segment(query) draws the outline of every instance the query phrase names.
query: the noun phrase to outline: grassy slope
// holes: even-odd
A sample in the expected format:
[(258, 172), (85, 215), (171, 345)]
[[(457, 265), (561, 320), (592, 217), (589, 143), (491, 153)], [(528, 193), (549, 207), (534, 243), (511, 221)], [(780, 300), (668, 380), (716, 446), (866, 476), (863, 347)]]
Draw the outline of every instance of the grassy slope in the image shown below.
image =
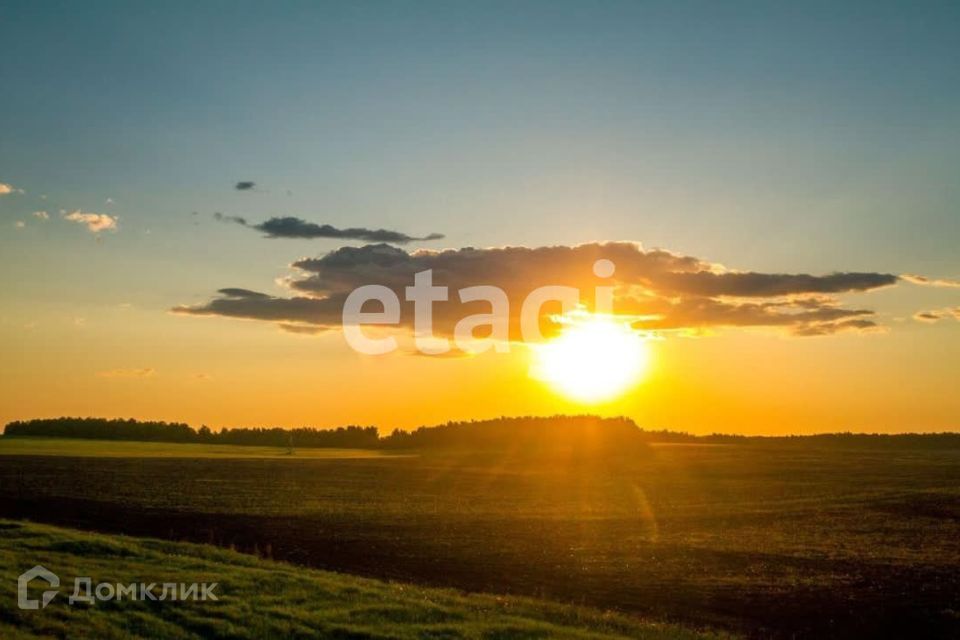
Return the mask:
[(258, 446), (220, 445), (216, 444), (121, 441), (26, 437), (0, 437), (0, 455), (80, 456), (85, 457), (158, 457), (217, 458), (221, 457), (310, 459), (319, 458), (369, 458), (399, 455), (370, 449), (304, 448), (296, 448), (291, 455), (286, 448)]
[[(591, 610), (526, 599), (462, 594), (454, 591), (420, 588), (406, 584), (389, 583), (300, 568), (208, 546), (83, 533), (68, 529), (0, 520), (0, 638), (9, 639), (41, 637), (156, 638), (281, 638), (540, 638), (702, 638), (707, 634)], [(218, 581), (220, 601), (151, 602), (127, 601), (68, 606), (67, 598), (76, 575), (112, 583)], [(15, 586), (18, 573), (39, 563), (61, 576), (60, 595), (43, 611), (20, 611), (16, 605)]]

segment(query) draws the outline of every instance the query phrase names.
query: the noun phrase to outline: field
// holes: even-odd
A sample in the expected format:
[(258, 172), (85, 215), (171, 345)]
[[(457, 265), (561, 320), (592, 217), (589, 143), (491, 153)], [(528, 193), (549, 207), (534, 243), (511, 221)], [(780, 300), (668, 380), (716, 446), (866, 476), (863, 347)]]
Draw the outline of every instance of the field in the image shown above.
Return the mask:
[[(405, 457), (310, 457), (300, 450), (286, 456), (105, 456), (31, 455), (30, 443), (16, 443), (17, 455), (0, 455), (0, 515), (96, 530), (216, 544), (302, 565), (429, 585), (545, 598), (695, 626), (708, 626), (756, 636), (801, 637), (884, 635), (955, 638), (960, 631), (960, 450), (837, 448), (801, 442), (769, 444), (656, 446), (632, 459), (433, 454)], [(114, 444), (83, 442), (78, 445), (86, 452)], [(165, 451), (179, 445), (137, 445)], [(37, 455), (51, 445), (37, 442)]]
[[(85, 533), (45, 526), (0, 520), (0, 638), (9, 639), (41, 637), (96, 637), (104, 640), (141, 637), (179, 639), (207, 637), (256, 638), (314, 638), (320, 636), (342, 638), (501, 638), (534, 637), (593, 639), (635, 637), (656, 640), (688, 640), (709, 636), (674, 626), (642, 622), (628, 617), (525, 599), (475, 595), (389, 583), (300, 568), (206, 546)], [(159, 596), (163, 582), (216, 582), (216, 600), (150, 601), (121, 600), (88, 604), (67, 604), (76, 576), (91, 576), (92, 582), (157, 583)], [(38, 563), (58, 574), (61, 591), (43, 611), (18, 610), (15, 592), (18, 573)], [(38, 592), (49, 587), (41, 581), (33, 587)]]

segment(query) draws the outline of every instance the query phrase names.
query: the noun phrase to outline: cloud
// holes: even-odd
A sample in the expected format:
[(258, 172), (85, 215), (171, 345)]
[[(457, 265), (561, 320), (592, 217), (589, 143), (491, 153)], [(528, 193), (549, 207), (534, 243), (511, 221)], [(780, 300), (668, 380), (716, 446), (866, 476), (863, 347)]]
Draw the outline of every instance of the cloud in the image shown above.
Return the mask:
[(240, 181), (236, 183), (235, 188), (237, 190), (244, 191), (251, 190), (255, 188), (255, 183), (252, 181)]
[(803, 325), (793, 328), (792, 334), (799, 336), (818, 336), (829, 335), (844, 331), (861, 331), (880, 330), (876, 323), (870, 320), (858, 319), (850, 319), (837, 322), (807, 325)]
[(960, 288), (960, 280), (930, 278), (925, 276), (912, 274), (904, 274), (899, 277), (903, 280), (916, 285), (936, 287), (947, 288)]
[(934, 323), (951, 317), (960, 321), (960, 307), (954, 308), (946, 308), (940, 309), (919, 311), (913, 315), (914, 319), (920, 322), (929, 323)]
[(248, 226), (247, 220), (244, 218), (239, 216), (235, 216), (225, 215), (220, 212), (215, 212), (213, 215), (214, 219), (220, 222), (229, 222), (238, 224), (244, 226)]
[(321, 225), (309, 222), (293, 217), (274, 217), (253, 227), (273, 238), (303, 238), (307, 239), (318, 238), (353, 239), (370, 242), (397, 243), (401, 244), (413, 241), (422, 241), (442, 239), (442, 234), (432, 233), (423, 237), (414, 237), (400, 232), (382, 229), (351, 228), (339, 229), (327, 224)]
[(936, 322), (946, 317), (937, 311), (920, 311), (914, 314), (914, 319), (921, 322), (932, 323)]
[(25, 228), (26, 224), (25, 222), (21, 221), (16, 221), (13, 226), (17, 229), (21, 229)]
[(37, 218), (43, 220), (48, 220), (49, 218), (49, 214), (45, 211), (40, 210), (32, 212), (32, 215)]
[(0, 183), (0, 196), (14, 193), (21, 195), (27, 194), (25, 190), (21, 188), (16, 188), (9, 184), (4, 183)]
[(304, 335), (316, 335), (328, 331), (329, 329), (325, 327), (308, 324), (298, 324), (282, 322), (277, 325), (283, 331), (290, 333)]
[(235, 223), (261, 232), (269, 238), (310, 239), (322, 238), (348, 240), (359, 240), (365, 242), (403, 244), (416, 241), (428, 241), (442, 239), (442, 234), (432, 233), (422, 237), (417, 237), (396, 231), (382, 229), (352, 228), (340, 229), (327, 224), (320, 225), (294, 217), (273, 217), (259, 224), (250, 224), (245, 218), (238, 216), (230, 216), (217, 212), (213, 217), (218, 221)]
[(673, 274), (665, 278), (665, 283), (669, 288), (682, 293), (710, 296), (764, 297), (792, 295), (798, 293), (835, 293), (868, 290), (895, 284), (898, 278), (892, 274), (872, 273), (835, 273), (823, 276), (814, 276), (806, 274), (771, 274), (751, 272), (740, 273), (703, 271), (693, 272), (685, 272)]
[[(519, 316), (524, 298), (534, 289), (548, 284), (579, 288), (584, 305), (593, 309), (595, 286), (615, 286), (614, 312), (629, 317), (637, 328), (657, 331), (702, 330), (718, 327), (774, 327), (802, 337), (877, 328), (872, 309), (843, 307), (836, 298), (838, 294), (869, 291), (897, 283), (897, 276), (883, 273), (843, 272), (822, 275), (743, 272), (729, 270), (703, 260), (658, 249), (645, 250), (637, 243), (611, 242), (571, 246), (475, 248), (406, 251), (383, 243), (338, 249), (318, 258), (305, 258), (292, 263), (295, 273), (282, 282), (293, 294), (285, 298), (240, 288), (220, 289), (220, 295), (203, 304), (176, 306), (175, 313), (267, 320), (291, 326), (330, 329), (340, 327), (344, 300), (357, 287), (374, 283), (388, 287), (403, 301), (416, 273), (431, 269), (434, 285), (449, 287), (450, 301), (433, 303), (434, 330), (450, 336), (458, 320), (473, 313), (489, 313), (489, 304), (482, 301), (460, 303), (457, 291), (470, 286), (493, 285), (505, 291), (509, 303), (511, 336), (519, 336)], [(600, 278), (591, 271), (597, 259), (612, 260), (616, 269), (611, 278)], [(413, 323), (412, 303), (403, 302), (400, 325), (410, 330)], [(545, 306), (541, 319), (544, 329), (551, 328), (550, 314), (558, 312), (560, 307)]]
[(131, 369), (116, 369), (99, 372), (97, 374), (98, 377), (109, 378), (146, 378), (151, 377), (155, 374), (155, 370), (151, 368), (133, 368)]
[(269, 295), (246, 289), (240, 288), (225, 288), (218, 290), (218, 293), (231, 298), (267, 299), (270, 299)]
[(78, 210), (65, 215), (63, 219), (85, 225), (90, 232), (97, 233), (107, 230), (116, 230), (117, 226), (117, 218), (108, 214), (94, 213), (89, 213)]

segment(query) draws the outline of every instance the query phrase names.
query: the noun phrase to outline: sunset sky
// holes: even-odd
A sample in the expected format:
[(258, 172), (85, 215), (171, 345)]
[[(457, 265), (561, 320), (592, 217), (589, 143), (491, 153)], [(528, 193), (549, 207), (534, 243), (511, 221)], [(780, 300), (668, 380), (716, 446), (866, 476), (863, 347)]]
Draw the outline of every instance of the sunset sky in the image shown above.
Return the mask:
[[(833, 431), (935, 431), (960, 429), (960, 6), (956, 3), (495, 3), (6, 3), (0, 13), (0, 421), (67, 415), (150, 418), (220, 426), (375, 424), (383, 429), (499, 415), (574, 413), (624, 414), (645, 428), (770, 434)], [(415, 355), (403, 326), (400, 351), (382, 356), (357, 355), (334, 324), (341, 296), (362, 283), (412, 284), (412, 272), (431, 267), (451, 286), (502, 285), (512, 302), (537, 286), (568, 283), (594, 287), (590, 266), (597, 257), (616, 262), (617, 310), (640, 316), (650, 352), (646, 371), (635, 387), (607, 403), (582, 404), (532, 376), (530, 348), (462, 357)]]

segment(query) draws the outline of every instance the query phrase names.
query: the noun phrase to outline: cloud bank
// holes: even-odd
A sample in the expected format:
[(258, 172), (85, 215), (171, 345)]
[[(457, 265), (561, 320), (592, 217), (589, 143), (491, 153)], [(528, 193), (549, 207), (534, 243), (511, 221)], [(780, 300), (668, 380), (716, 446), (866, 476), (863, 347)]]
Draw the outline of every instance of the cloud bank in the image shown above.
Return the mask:
[[(488, 284), (502, 289), (509, 300), (511, 336), (519, 336), (519, 316), (523, 301), (532, 290), (549, 284), (579, 288), (583, 304), (592, 309), (596, 286), (614, 286), (614, 313), (628, 315), (636, 328), (661, 331), (695, 331), (720, 327), (776, 327), (798, 336), (828, 335), (843, 331), (865, 331), (878, 327), (872, 310), (842, 306), (836, 295), (869, 291), (898, 283), (897, 275), (871, 272), (839, 272), (822, 275), (765, 273), (734, 271), (700, 259), (660, 250), (645, 250), (637, 243), (613, 242), (572, 246), (477, 248), (406, 251), (383, 243), (341, 248), (318, 258), (304, 258), (291, 264), (295, 272), (283, 282), (293, 295), (283, 297), (235, 287), (220, 289), (217, 296), (205, 303), (175, 307), (175, 313), (254, 319), (298, 327), (297, 332), (339, 328), (343, 304), (350, 292), (361, 285), (376, 284), (388, 287), (403, 301), (405, 287), (412, 285), (415, 273), (432, 269), (434, 285), (449, 287), (450, 300), (434, 303), (434, 331), (450, 336), (457, 321), (467, 315), (491, 312), (485, 301), (459, 302), (458, 290)], [(593, 275), (593, 263), (601, 258), (612, 261), (617, 269), (609, 279)], [(400, 325), (411, 329), (413, 322), (413, 304), (403, 302)], [(560, 310), (547, 305), (543, 308), (543, 323), (550, 325), (549, 316)]]

